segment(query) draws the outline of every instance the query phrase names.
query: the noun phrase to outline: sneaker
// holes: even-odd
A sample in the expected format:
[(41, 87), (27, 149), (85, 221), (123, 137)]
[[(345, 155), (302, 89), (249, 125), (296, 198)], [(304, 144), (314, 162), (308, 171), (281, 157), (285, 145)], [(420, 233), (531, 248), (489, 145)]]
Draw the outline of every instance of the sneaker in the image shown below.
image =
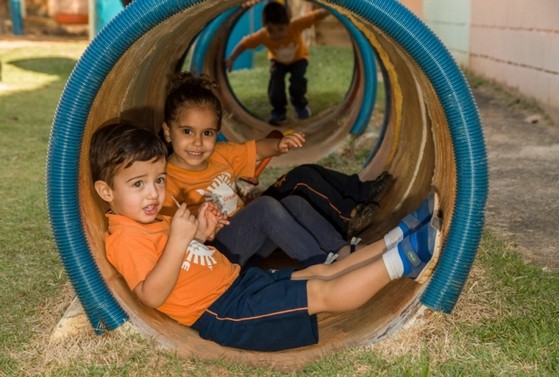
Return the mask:
[(437, 213), (439, 209), (439, 198), (436, 192), (432, 191), (419, 207), (413, 212), (404, 217), (398, 224), (398, 225), (384, 236), (384, 241), (388, 250), (396, 246), (400, 242), (414, 231), (424, 225), (432, 219), (434, 213)]
[(355, 206), (355, 215), (350, 219), (348, 227), (347, 236), (349, 238), (353, 237), (358, 234), (370, 225), (374, 219), (378, 212), (380, 208), (377, 203), (361, 203)]
[(427, 197), (417, 209), (413, 212), (404, 217), (399, 223), (398, 226), (402, 231), (405, 237), (415, 230), (418, 229), (425, 224), (430, 221), (434, 213), (435, 203), (438, 199), (436, 196), (434, 191), (431, 191)]
[(368, 198), (368, 202), (378, 202), (384, 195), (392, 185), (394, 183), (394, 179), (392, 175), (386, 171), (374, 180), (370, 181), (371, 185)]
[(297, 117), (300, 121), (301, 120), (309, 118), (312, 114), (312, 113), (309, 107), (307, 106), (303, 108), (297, 108), (296, 111)]
[(272, 110), (271, 116), (268, 121), (269, 124), (276, 126), (278, 126), (286, 122), (287, 118), (286, 117), (286, 113), (284, 112), (279, 112), (274, 110), (273, 112)]
[(403, 261), (405, 257), (404, 275), (421, 283), (425, 282), (431, 274), (437, 261), (441, 247), (440, 246), (441, 235), (440, 230), (441, 223), (440, 218), (434, 215), (433, 219), (411, 234), (398, 244), (398, 250)]

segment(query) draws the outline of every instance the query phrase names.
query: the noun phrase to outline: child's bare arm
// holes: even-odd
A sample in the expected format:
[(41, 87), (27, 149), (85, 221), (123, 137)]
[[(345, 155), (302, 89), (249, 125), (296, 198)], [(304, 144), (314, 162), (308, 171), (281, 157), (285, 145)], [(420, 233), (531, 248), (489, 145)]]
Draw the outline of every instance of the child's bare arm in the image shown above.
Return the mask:
[(257, 161), (270, 157), (288, 153), (291, 148), (302, 148), (306, 141), (305, 135), (297, 130), (297, 132), (289, 133), (281, 139), (265, 138), (256, 141), (256, 149)]
[(164, 252), (151, 272), (147, 275), (146, 279), (141, 282), (134, 288), (134, 292), (145, 305), (155, 308), (163, 304), (175, 287), (188, 245), (193, 240), (198, 228), (198, 220), (190, 212), (183, 203), (177, 211), (172, 219), (170, 231), (167, 243)]
[(327, 10), (323, 9), (320, 9), (316, 11), (317, 15), (316, 22), (321, 20), (325, 18), (330, 14)]
[(230, 55), (225, 61), (225, 66), (228, 72), (229, 72), (233, 69), (233, 65), (238, 56), (246, 50), (246, 48), (239, 42), (234, 48)]

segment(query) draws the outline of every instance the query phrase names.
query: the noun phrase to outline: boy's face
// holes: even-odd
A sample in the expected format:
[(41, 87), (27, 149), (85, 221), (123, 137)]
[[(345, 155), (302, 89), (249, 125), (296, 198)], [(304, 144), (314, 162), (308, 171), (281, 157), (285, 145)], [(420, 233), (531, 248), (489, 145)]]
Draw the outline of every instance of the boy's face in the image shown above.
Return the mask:
[(119, 170), (114, 178), (112, 189), (105, 181), (99, 181), (95, 182), (95, 187), (100, 196), (109, 204), (113, 213), (127, 217), (144, 224), (152, 223), (161, 209), (165, 198), (166, 162), (164, 157), (157, 160), (147, 161), (136, 161), (130, 166)]
[(271, 39), (275, 41), (280, 40), (286, 37), (287, 36), (288, 26), (287, 24), (266, 24), (265, 28), (270, 38)]
[(163, 127), (166, 140), (172, 142), (173, 153), (169, 160), (178, 167), (191, 171), (201, 171), (207, 168), (208, 164), (207, 160), (213, 152), (216, 143), (218, 131), (218, 120), (213, 110), (208, 107), (183, 107), (179, 114), (178, 120), (169, 126), (165, 124)]

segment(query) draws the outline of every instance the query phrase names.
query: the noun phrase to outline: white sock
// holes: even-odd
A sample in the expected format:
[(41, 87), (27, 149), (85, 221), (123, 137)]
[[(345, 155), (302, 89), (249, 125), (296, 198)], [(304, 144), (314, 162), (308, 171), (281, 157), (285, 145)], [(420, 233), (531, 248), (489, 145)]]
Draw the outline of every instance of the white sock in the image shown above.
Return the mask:
[(382, 255), (382, 258), (388, 273), (391, 280), (395, 280), (401, 278), (404, 272), (404, 266), (397, 247), (392, 247), (386, 252)]
[(404, 234), (401, 228), (397, 226), (386, 234), (384, 237), (384, 240), (386, 245), (386, 249), (389, 250), (397, 246), (397, 244), (403, 240), (403, 238)]

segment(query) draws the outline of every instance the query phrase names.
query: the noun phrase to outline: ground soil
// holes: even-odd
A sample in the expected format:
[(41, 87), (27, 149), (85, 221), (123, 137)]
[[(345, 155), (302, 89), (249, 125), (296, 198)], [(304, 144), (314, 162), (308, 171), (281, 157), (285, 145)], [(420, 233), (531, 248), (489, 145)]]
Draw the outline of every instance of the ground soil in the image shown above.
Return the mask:
[(559, 127), (537, 110), (522, 110), (519, 103), (509, 104), (511, 98), (487, 86), (483, 86), (473, 90), (483, 124), (487, 148), (490, 174), (489, 195), (486, 210), (486, 227), (490, 229), (507, 240), (515, 243), (526, 260), (546, 269), (559, 270), (559, 190), (557, 184), (559, 180)]

